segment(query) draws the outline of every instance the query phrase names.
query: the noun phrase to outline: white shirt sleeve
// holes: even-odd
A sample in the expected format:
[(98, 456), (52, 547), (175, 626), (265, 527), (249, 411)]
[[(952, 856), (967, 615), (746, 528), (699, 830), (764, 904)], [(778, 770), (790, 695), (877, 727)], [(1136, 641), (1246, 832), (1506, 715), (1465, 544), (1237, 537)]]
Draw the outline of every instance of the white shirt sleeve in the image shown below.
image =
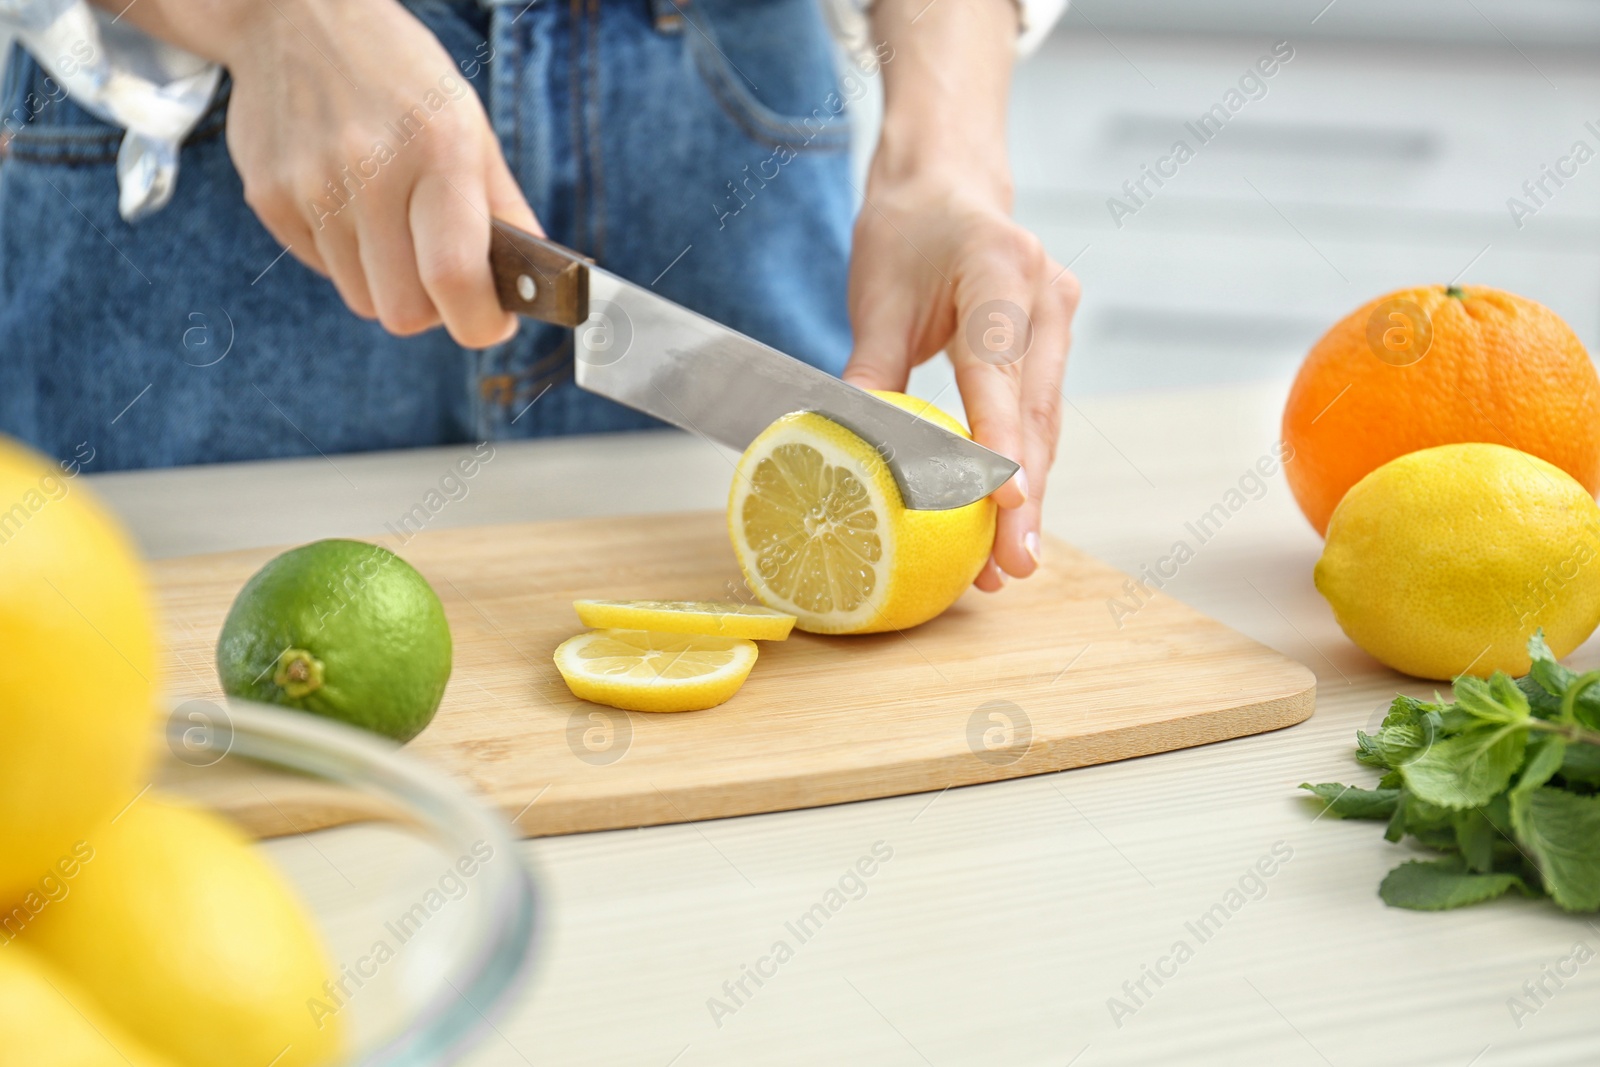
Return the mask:
[(1032, 53), (1062, 17), (1067, 9), (1070, 0), (1017, 0), (1021, 15), (1020, 31), (1017, 47), (1020, 57)]
[[(855, 52), (862, 50), (871, 51), (868, 17), (873, 0), (823, 0), (824, 11), (836, 37), (846, 49)], [(1070, 0), (1014, 0), (1019, 10), (1019, 32), (1017, 50), (1019, 56), (1025, 56), (1033, 52), (1066, 11)]]

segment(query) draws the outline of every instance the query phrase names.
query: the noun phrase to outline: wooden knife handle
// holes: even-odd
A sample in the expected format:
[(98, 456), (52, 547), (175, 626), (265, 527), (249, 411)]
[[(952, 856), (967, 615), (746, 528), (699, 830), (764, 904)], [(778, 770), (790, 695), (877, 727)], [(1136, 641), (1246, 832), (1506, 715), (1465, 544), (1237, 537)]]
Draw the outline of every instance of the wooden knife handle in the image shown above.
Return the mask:
[(499, 299), (503, 308), (555, 325), (574, 328), (588, 319), (588, 265), (593, 261), (562, 245), (528, 233), (500, 220), (493, 220), (490, 259)]

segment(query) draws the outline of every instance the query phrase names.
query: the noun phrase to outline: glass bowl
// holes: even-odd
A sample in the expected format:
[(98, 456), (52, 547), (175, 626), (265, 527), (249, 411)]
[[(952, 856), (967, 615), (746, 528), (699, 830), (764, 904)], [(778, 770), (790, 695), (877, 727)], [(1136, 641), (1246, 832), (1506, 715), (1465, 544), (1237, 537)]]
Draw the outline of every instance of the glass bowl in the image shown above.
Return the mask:
[(323, 934), (335, 971), (315, 1012), (340, 1013), (352, 1046), (346, 1061), (352, 1067), (418, 1067), (455, 1063), (484, 1032), (513, 996), (531, 967), (538, 914), (534, 882), (519, 856), (511, 826), (437, 771), (407, 757), (399, 746), (342, 724), (291, 710), (233, 699), (223, 704), (201, 698), (176, 705), (165, 724), (166, 752), (156, 788), (213, 807), (262, 839), (261, 846), (299, 892)]

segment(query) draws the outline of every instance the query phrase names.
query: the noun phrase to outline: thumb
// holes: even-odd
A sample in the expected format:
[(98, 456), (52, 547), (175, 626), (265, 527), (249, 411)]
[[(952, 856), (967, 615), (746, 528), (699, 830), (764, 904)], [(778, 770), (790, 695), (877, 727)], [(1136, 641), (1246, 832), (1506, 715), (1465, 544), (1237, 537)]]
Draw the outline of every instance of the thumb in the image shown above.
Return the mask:
[(911, 343), (913, 316), (910, 306), (896, 301), (873, 302), (872, 310), (859, 312), (853, 316), (855, 334), (853, 352), (841, 376), (846, 381), (861, 388), (904, 392), (913, 362)]

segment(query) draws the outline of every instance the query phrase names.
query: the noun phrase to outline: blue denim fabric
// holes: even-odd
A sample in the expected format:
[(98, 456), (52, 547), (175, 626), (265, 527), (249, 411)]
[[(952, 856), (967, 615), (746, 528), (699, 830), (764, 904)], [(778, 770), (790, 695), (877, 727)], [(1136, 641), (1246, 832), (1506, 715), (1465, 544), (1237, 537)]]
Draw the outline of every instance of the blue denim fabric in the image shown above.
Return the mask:
[[(654, 421), (579, 390), (571, 383), (571, 333), (529, 321), (508, 344), (484, 351), (463, 350), (441, 329), (399, 340), (346, 311), (330, 284), (282, 252), (247, 208), (223, 139), (228, 86), (184, 149), (178, 189), (169, 208), (131, 227), (117, 217), (114, 161), (120, 135), (71, 103), (20, 50), (7, 67), (0, 162), (0, 430), (64, 459), (92, 447), (95, 471), (640, 428)], [(408, 5), (440, 38), (485, 104), (512, 168), (548, 233), (613, 271), (834, 373), (850, 350), (844, 287), (853, 199), (832, 45), (813, 0), (679, 0), (688, 22), (677, 20), (670, 0), (538, 0), (498, 6), (471, 0), (413, 0)]]

